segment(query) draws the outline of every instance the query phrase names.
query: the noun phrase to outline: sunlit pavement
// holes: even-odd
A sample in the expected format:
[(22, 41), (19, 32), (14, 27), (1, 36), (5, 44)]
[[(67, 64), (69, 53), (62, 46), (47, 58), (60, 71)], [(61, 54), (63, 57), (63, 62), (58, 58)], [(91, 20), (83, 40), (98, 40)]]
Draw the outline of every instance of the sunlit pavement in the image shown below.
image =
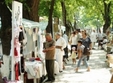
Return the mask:
[(81, 66), (78, 72), (77, 73), (73, 70), (76, 68), (76, 65), (73, 65), (71, 59), (66, 65), (65, 64), (66, 68), (63, 72), (58, 74), (57, 76), (56, 74), (56, 78), (54, 83), (110, 83), (111, 76), (110, 69), (112, 69), (108, 67), (106, 61), (105, 63), (106, 57), (105, 59), (106, 52), (105, 52), (102, 50), (92, 50), (92, 55), (90, 57), (90, 61), (89, 59), (88, 63), (91, 69), (90, 72), (85, 71), (87, 70), (86, 67), (81, 64)]

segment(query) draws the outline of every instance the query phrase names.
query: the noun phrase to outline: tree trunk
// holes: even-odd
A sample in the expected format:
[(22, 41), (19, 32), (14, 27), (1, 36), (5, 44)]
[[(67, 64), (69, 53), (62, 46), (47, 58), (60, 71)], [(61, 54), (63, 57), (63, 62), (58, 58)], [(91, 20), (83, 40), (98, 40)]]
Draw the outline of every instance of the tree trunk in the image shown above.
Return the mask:
[(107, 4), (105, 1), (107, 0), (103, 0), (104, 6), (104, 11), (105, 15), (104, 13), (103, 16), (105, 22), (103, 26), (103, 32), (106, 33), (106, 31), (110, 26), (111, 23), (110, 12), (111, 1)]
[(76, 17), (74, 14), (74, 24), (73, 28), (76, 29), (77, 29), (77, 23), (76, 20), (77, 22)]
[(51, 5), (49, 11), (48, 24), (46, 30), (46, 32), (51, 33), (53, 35), (52, 22), (52, 16), (54, 8), (55, 0), (51, 0), (51, 4), (49, 5)]
[[(24, 5), (23, 10), (24, 10), (23, 13), (23, 17), (27, 19), (32, 20), (38, 22), (39, 22), (38, 10), (39, 6), (40, 0), (27, 0), (22, 4)], [(26, 4), (27, 4), (27, 5), (26, 6)]]
[(8, 8), (6, 4), (5, 5), (5, 0), (0, 0), (0, 10), (1, 24), (1, 28), (0, 35), (2, 46), (2, 48), (3, 54), (8, 55), (10, 54), (11, 42), (11, 13)]
[(66, 26), (66, 9), (64, 0), (62, 0), (61, 3), (62, 9), (62, 13), (63, 25)]
[(67, 21), (66, 24), (66, 28), (67, 30), (66, 32), (69, 36), (71, 32), (73, 30), (74, 30), (70, 21)]
[(65, 2), (64, 0), (61, 1), (62, 13), (63, 24), (66, 28), (66, 34), (69, 35), (71, 31), (71, 28), (70, 23), (71, 22), (67, 21), (66, 16), (66, 11), (67, 13), (66, 9)]

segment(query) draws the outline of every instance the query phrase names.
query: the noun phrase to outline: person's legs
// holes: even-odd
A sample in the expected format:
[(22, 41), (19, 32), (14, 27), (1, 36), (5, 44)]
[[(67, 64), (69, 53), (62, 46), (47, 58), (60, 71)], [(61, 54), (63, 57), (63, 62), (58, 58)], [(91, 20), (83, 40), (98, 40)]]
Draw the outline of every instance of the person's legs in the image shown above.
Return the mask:
[(79, 66), (80, 68), (81, 61), (84, 59), (80, 58), (77, 64), (77, 68), (75, 69), (77, 73), (78, 71)]
[(82, 57), (85, 59), (83, 60), (85, 65), (87, 69), (87, 71), (90, 71), (90, 69), (87, 63), (87, 56)]
[(54, 60), (46, 60), (46, 67), (48, 79), (47, 81), (54, 81), (55, 80), (54, 71)]
[(50, 78), (49, 69), (50, 71), (49, 66), (49, 60), (46, 60), (46, 68), (48, 80), (46, 81), (50, 81), (50, 79), (49, 76)]
[(94, 42), (92, 42), (92, 47), (94, 50)]
[(56, 61), (58, 62), (59, 66), (59, 71), (62, 71), (63, 69), (63, 56), (62, 52), (59, 52), (56, 56)]
[(58, 59), (59, 67), (59, 71), (61, 71), (62, 73), (63, 69), (63, 56), (61, 55), (60, 54)]
[(76, 65), (76, 59), (74, 58), (72, 60), (74, 65), (75, 63)]
[(50, 67), (49, 71), (50, 75), (50, 80), (53, 81), (55, 80), (54, 71), (54, 60), (50, 60), (50, 64), (49, 62)]
[(87, 62), (90, 58), (90, 56), (87, 56)]

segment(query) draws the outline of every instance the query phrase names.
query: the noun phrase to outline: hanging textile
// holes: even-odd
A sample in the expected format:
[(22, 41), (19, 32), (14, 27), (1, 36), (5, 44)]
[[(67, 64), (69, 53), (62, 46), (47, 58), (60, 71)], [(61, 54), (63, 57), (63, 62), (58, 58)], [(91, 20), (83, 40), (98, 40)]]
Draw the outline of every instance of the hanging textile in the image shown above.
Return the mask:
[(21, 57), (21, 72), (24, 73), (25, 71), (24, 67), (25, 67), (24, 57), (22, 55)]
[(19, 80), (20, 72), (20, 68), (19, 63), (18, 61), (15, 65), (15, 80)]
[(18, 56), (18, 52), (15, 46), (14, 51), (14, 56)]

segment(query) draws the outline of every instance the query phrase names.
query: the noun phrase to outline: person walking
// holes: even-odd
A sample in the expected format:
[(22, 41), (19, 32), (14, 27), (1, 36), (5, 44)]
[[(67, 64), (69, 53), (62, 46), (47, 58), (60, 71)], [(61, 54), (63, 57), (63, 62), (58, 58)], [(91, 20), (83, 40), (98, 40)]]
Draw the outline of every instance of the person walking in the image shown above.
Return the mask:
[(86, 65), (87, 69), (87, 71), (90, 71), (90, 69), (87, 63), (87, 55), (85, 55), (83, 54), (85, 47), (82, 43), (82, 41), (80, 39), (78, 42), (77, 52), (79, 61), (78, 59), (78, 61), (77, 66), (75, 70), (77, 73), (80, 66), (80, 64), (83, 60), (85, 65)]
[(92, 42), (92, 47), (94, 50), (94, 46), (97, 41), (97, 35), (94, 29), (91, 33), (90, 38)]
[(56, 60), (58, 61), (59, 65), (59, 71), (62, 72), (63, 70), (64, 65), (63, 62), (64, 49), (66, 46), (66, 42), (62, 36), (61, 37), (61, 33), (57, 32), (56, 35), (56, 47), (55, 52)]
[[(79, 40), (81, 40), (83, 45), (88, 49), (89, 49), (90, 52), (92, 49), (92, 44), (91, 39), (87, 36), (86, 32), (82, 32), (82, 38)], [(89, 60), (90, 56), (87, 56), (87, 60)]]
[(53, 82), (55, 81), (54, 70), (54, 65), (55, 51), (55, 42), (52, 38), (52, 37), (50, 33), (46, 33), (45, 38), (46, 38), (46, 42), (44, 44), (44, 48), (43, 52), (45, 53), (45, 62), (47, 74), (48, 80), (47, 78), (46, 82), (50, 81)]
[(78, 38), (77, 40), (78, 37), (76, 31), (74, 31), (71, 35), (69, 41), (69, 42), (71, 46), (71, 55), (72, 53), (72, 49), (74, 46), (77, 50), (77, 44)]
[(65, 39), (66, 43), (66, 47), (64, 49), (64, 53), (63, 60), (66, 64), (68, 60), (68, 37), (65, 31), (64, 32), (64, 33), (62, 37)]
[(102, 44), (101, 43), (103, 40), (104, 34), (102, 33), (100, 29), (99, 30), (99, 31), (97, 35), (98, 44), (98, 48), (101, 49), (102, 48)]

